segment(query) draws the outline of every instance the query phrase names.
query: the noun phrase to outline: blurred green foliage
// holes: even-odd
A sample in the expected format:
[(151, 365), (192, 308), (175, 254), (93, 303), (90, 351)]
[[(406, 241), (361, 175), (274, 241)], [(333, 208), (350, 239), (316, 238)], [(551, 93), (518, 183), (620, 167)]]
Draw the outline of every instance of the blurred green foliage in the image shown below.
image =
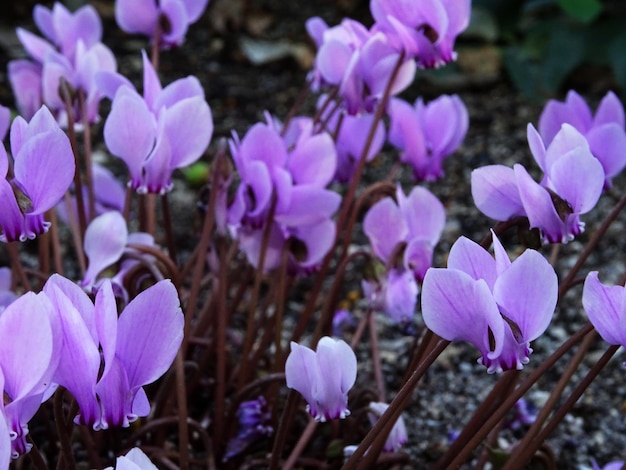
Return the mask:
[(586, 67), (599, 72), (590, 75), (589, 80), (596, 78), (608, 79), (609, 84), (621, 88), (622, 92), (626, 92), (626, 2), (617, 0), (473, 0), (474, 10), (488, 16), (498, 27), (498, 42), (503, 45), (504, 65), (509, 76), (518, 89), (530, 98), (541, 100), (558, 94), (566, 82)]

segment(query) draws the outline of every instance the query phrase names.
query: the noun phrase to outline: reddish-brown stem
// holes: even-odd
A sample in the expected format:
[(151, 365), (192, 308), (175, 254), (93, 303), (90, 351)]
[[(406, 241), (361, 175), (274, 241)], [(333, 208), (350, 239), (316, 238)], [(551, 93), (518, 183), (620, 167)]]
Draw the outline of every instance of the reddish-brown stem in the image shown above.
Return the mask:
[(509, 464), (504, 468), (518, 468), (529, 460), (536, 451), (552, 432), (570, 410), (615, 353), (619, 350), (620, 345), (612, 345), (607, 349), (603, 355), (574, 390), (560, 408), (554, 414), (551, 420), (531, 442), (524, 448), (522, 453), (513, 466), (513, 461), (509, 459)]
[(369, 316), (370, 348), (374, 372), (374, 376), (378, 394), (379, 401), (384, 402), (386, 401), (385, 383), (383, 375), (378, 342), (378, 335), (376, 325), (376, 315), (372, 312)]
[(25, 292), (32, 290), (32, 287), (26, 273), (18, 252), (18, 246), (20, 242), (15, 241), (6, 243), (7, 250), (11, 263), (11, 267), (13, 275), (14, 280), (19, 280)]
[(304, 430), (301, 434), (299, 439), (284, 464), (282, 468), (285, 470), (291, 470), (295, 465), (298, 459), (304, 450), (306, 446), (311, 438), (317, 426), (318, 422), (311, 418), (310, 417), (309, 422)]
[(491, 415), (475, 433), (463, 448), (457, 453), (451, 453), (454, 458), (445, 468), (458, 468), (471, 454), (474, 450), (487, 435), (490, 431), (505, 415), (510, 409), (546, 372), (561, 357), (586, 335), (593, 330), (592, 324), (587, 324), (574, 334), (553, 353), (545, 360), (523, 381), (518, 386)]
[[(372, 463), (375, 462), (393, 426), (410, 400), (414, 389), (423, 375), (450, 343), (450, 341), (440, 340), (436, 346), (424, 360), (413, 372), (407, 381), (398, 392), (392, 401), (389, 406), (364, 438), (354, 453), (346, 462), (342, 468), (344, 469), (367, 468), (374, 468), (371, 466), (368, 467), (366, 462), (361, 462), (366, 451), (368, 452), (367, 457), (367, 461)], [(370, 448), (376, 442), (378, 445), (378, 452), (375, 448)]]
[(185, 372), (182, 351), (179, 349), (175, 359), (176, 391), (178, 410), (179, 423), (178, 430), (178, 437), (180, 453), (180, 459), (179, 464), (181, 470), (187, 470), (189, 467), (189, 439), (187, 417), (187, 401), (185, 383)]
[(161, 194), (161, 205), (162, 211), (163, 223), (165, 230), (167, 247), (169, 256), (173, 263), (177, 265), (176, 256), (176, 246), (174, 238), (168, 199), (167, 193)]
[(253, 287), (248, 313), (246, 325), (247, 325), (242, 350), (240, 367), (238, 373), (237, 388), (241, 388), (248, 379), (249, 361), (249, 356), (253, 343), (255, 330), (254, 326), (260, 292), (261, 285), (264, 275), (264, 270), (265, 260), (269, 243), (272, 225), (277, 202), (277, 195), (273, 191), (269, 210), (264, 223), (261, 246)]

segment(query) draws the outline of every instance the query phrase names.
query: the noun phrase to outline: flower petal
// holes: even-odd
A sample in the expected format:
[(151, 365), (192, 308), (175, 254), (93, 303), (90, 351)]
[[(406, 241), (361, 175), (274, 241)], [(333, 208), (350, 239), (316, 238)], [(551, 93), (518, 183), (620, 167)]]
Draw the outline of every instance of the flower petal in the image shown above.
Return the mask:
[(117, 355), (124, 365), (128, 375), (129, 387), (133, 388), (151, 383), (165, 373), (172, 363), (182, 341), (184, 320), (177, 292), (171, 281), (163, 280), (139, 294), (129, 303), (121, 314), (118, 321)]
[[(489, 289), (485, 281), (472, 279), (469, 275), (461, 271), (453, 269), (431, 268), (426, 273), (422, 287), (422, 313), (426, 326), (439, 336), (450, 341), (457, 340), (464, 340), (470, 342), (478, 348), (484, 358), (497, 358), (502, 351), (505, 325)], [(490, 331), (493, 337), (494, 345), (490, 344)]]
[(624, 286), (605, 286), (599, 280), (597, 271), (588, 273), (584, 283), (582, 299), (583, 307), (590, 321), (601, 336), (607, 343), (615, 345), (622, 345), (626, 344), (626, 335), (624, 331), (624, 316), (626, 302), (624, 300)]
[(489, 217), (496, 220), (505, 221), (513, 217), (518, 216), (525, 215), (524, 207), (521, 200), (514, 171), (510, 168), (500, 165), (489, 165), (473, 170), (471, 174), (471, 190), (474, 203), (480, 211)]
[(120, 259), (127, 242), (128, 232), (126, 222), (122, 215), (116, 211), (110, 211), (95, 218), (89, 225), (85, 233), (84, 242), (84, 250), (89, 260), (89, 264), (84, 277), (81, 283), (85, 288), (90, 289), (99, 273), (107, 267), (116, 262)]

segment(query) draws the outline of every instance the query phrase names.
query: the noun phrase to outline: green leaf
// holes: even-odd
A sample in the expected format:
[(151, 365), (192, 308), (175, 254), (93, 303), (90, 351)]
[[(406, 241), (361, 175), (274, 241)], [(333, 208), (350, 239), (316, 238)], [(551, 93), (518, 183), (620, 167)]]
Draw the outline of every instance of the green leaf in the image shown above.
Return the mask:
[(626, 46), (626, 30), (622, 34), (616, 37), (609, 46), (609, 59), (616, 79), (621, 88), (623, 93), (626, 92), (626, 54), (624, 53)]
[(602, 11), (603, 6), (600, 0), (558, 0), (560, 7), (569, 15), (579, 20), (587, 23), (592, 21), (597, 18)]

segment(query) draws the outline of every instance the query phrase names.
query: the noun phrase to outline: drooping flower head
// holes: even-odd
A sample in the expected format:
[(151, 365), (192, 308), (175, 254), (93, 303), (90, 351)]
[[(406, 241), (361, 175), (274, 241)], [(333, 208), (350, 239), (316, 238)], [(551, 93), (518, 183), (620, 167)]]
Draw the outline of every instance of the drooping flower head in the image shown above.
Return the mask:
[[(14, 300), (0, 315), (0, 374), (4, 399), (0, 407), (0, 421), (6, 419), (11, 442), (9, 448), (12, 459), (29, 452), (32, 446), (27, 440), (29, 420), (34, 416), (45, 397), (44, 395), (51, 385), (51, 380), (60, 358), (61, 343), (54, 326), (52, 305), (45, 294), (29, 292)], [(0, 460), (3, 460), (5, 447), (1, 446)]]
[(616, 176), (626, 165), (626, 140), (624, 108), (618, 97), (612, 92), (608, 92), (601, 101), (594, 115), (582, 97), (573, 90), (569, 90), (565, 102), (554, 100), (548, 101), (539, 119), (539, 135), (548, 146), (559, 132), (563, 124), (570, 124), (587, 139), (591, 152), (601, 162), (605, 175), (605, 187), (610, 187), (612, 178)]
[(146, 35), (153, 39), (158, 30), (158, 43), (160, 48), (169, 48), (175, 46), (180, 46), (183, 42), (189, 25), (197, 21), (205, 10), (210, 0), (115, 0), (115, 16), (118, 26), (123, 30), (129, 33), (138, 33)]
[(415, 179), (419, 181), (432, 181), (443, 177), (443, 160), (455, 152), (462, 142), (468, 130), (469, 120), (467, 109), (461, 100), (457, 95), (442, 95), (426, 105), (420, 97), (413, 106), (400, 99), (394, 97), (389, 103), (389, 115), (391, 119), (391, 125), (389, 131), (389, 142), (401, 151), (400, 160), (412, 166)]
[(413, 80), (416, 68), (415, 61), (411, 58), (406, 57), (390, 43), (388, 36), (381, 32), (372, 32), (357, 21), (346, 19), (339, 26), (329, 27), (321, 18), (312, 18), (307, 21), (307, 29), (317, 46), (318, 50), (312, 75), (313, 86), (315, 90), (322, 86), (337, 86), (342, 105), (349, 114), (357, 114), (363, 112), (372, 112), (388, 87), (391, 95), (396, 95), (406, 88)]
[(350, 414), (347, 405), (348, 399), (347, 394), (356, 381), (357, 364), (356, 355), (346, 342), (328, 337), (322, 337), (318, 343), (316, 351), (291, 341), (291, 351), (285, 364), (286, 386), (300, 392), (307, 402), (307, 410), (313, 418), (321, 422), (331, 419), (344, 418)]
[(376, 280), (365, 280), (362, 284), (366, 296), (376, 309), (383, 311), (397, 321), (407, 321), (412, 318), (417, 300), (418, 288), (417, 282), (422, 280), (427, 270), (431, 266), (434, 248), (442, 233), (445, 222), (445, 210), (441, 202), (429, 191), (422, 187), (415, 187), (407, 197), (398, 185), (395, 200), (390, 197), (383, 198), (371, 207), (363, 220), (363, 228), (377, 257), (386, 266), (386, 272)]
[(149, 414), (150, 405), (143, 386), (152, 383), (165, 373), (170, 366), (182, 341), (184, 321), (176, 289), (169, 280), (161, 281), (137, 295), (123, 310), (119, 317), (110, 281), (105, 280), (96, 294), (95, 305), (79, 286), (58, 275), (53, 275), (44, 286), (44, 291), (51, 300), (55, 310), (55, 320), (59, 325), (63, 347), (53, 381), (69, 390), (79, 405), (80, 413), (75, 419), (76, 423), (93, 426), (94, 430), (105, 429), (111, 426), (127, 426), (139, 417)]
[(0, 212), (0, 240), (5, 242), (10, 241), (32, 239), (48, 230), (50, 223), (44, 220), (44, 213), (54, 207), (70, 186), (74, 176), (75, 168), (74, 157), (68, 137), (61, 129), (48, 109), (44, 105), (28, 123), (20, 115), (14, 119), (11, 128), (11, 148), (13, 159), (13, 176), (9, 177), (9, 158), (3, 145), (0, 142), (0, 198), (3, 202), (3, 208)]
[(231, 142), (231, 153), (241, 180), (228, 211), (228, 222), (251, 264), (258, 268), (265, 225), (270, 224), (268, 245), (262, 270), (267, 271), (280, 266), (282, 249), (290, 243), (289, 267), (292, 272), (308, 272), (316, 267), (333, 245), (335, 238), (335, 223), (331, 218), (339, 206), (342, 197), (326, 187), (334, 176), (336, 165), (336, 152), (331, 137), (326, 133), (313, 134), (311, 124), (293, 132), (287, 132), (283, 138), (273, 122), (268, 124), (256, 123), (240, 141), (236, 135)]
[(558, 285), (556, 274), (546, 259), (536, 251), (529, 249), (512, 262), (498, 239), (493, 235), (495, 258), (477, 244), (464, 237), (459, 238), (452, 247), (448, 260), (448, 268), (432, 268), (427, 271), (422, 288), (422, 311), (425, 324), (436, 334), (449, 341), (460, 340), (468, 341), (478, 348), (482, 356), (478, 361), (487, 367), (489, 373), (522, 368), (529, 360), (532, 350), (530, 343), (544, 332), (550, 322), (556, 305)]
[(104, 140), (110, 152), (124, 161), (129, 169), (131, 179), (130, 186), (142, 194), (146, 192), (163, 194), (172, 189), (172, 174), (175, 169), (187, 166), (199, 159), (206, 149), (212, 137), (213, 125), (211, 110), (204, 97), (204, 91), (198, 79), (192, 76), (176, 80), (163, 89), (151, 63), (143, 51), (144, 78), (143, 83), (143, 96), (139, 94), (131, 83), (121, 75), (109, 73), (99, 75), (98, 80), (101, 87), (112, 102), (111, 111), (104, 125)]
[(563, 124), (560, 130), (547, 148), (533, 126), (529, 123), (528, 131), (529, 146), (534, 158), (544, 173), (541, 183), (535, 182), (522, 165), (516, 164), (513, 169), (500, 165), (491, 165), (473, 170), (471, 178), (472, 196), (478, 209), (491, 218), (504, 221), (516, 216), (527, 216), (531, 227), (539, 229), (544, 240), (550, 243), (566, 243), (584, 230), (585, 224), (580, 220), (580, 216), (592, 210), (601, 195), (605, 179), (605, 175), (601, 164), (591, 153), (586, 138), (569, 124)]
[(96, 74), (102, 71), (114, 72), (117, 67), (113, 53), (101, 43), (102, 25), (95, 9), (91, 6), (84, 6), (72, 14), (61, 3), (55, 3), (52, 11), (42, 6), (36, 6), (34, 12), (35, 22), (48, 41), (20, 28), (16, 32), (31, 60), (21, 59), (9, 62), (8, 74), (20, 112), (28, 119), (44, 104), (50, 108), (63, 126), (69, 121), (63, 96), (59, 91), (63, 80), (69, 85), (69, 93), (73, 98), (80, 93), (84, 96), (86, 116), (82, 116), (84, 108), (74, 99), (72, 103), (75, 123), (85, 117), (89, 123), (98, 120), (98, 104), (103, 95), (96, 84)]
[(453, 49), (456, 38), (469, 24), (471, 9), (471, 0), (424, 0), (417, 2), (409, 0), (371, 0), (370, 7), (372, 15), (377, 22), (372, 29), (382, 31), (389, 37), (394, 47), (411, 57), (415, 57), (419, 66), (426, 68), (438, 67), (456, 59), (456, 54)]

